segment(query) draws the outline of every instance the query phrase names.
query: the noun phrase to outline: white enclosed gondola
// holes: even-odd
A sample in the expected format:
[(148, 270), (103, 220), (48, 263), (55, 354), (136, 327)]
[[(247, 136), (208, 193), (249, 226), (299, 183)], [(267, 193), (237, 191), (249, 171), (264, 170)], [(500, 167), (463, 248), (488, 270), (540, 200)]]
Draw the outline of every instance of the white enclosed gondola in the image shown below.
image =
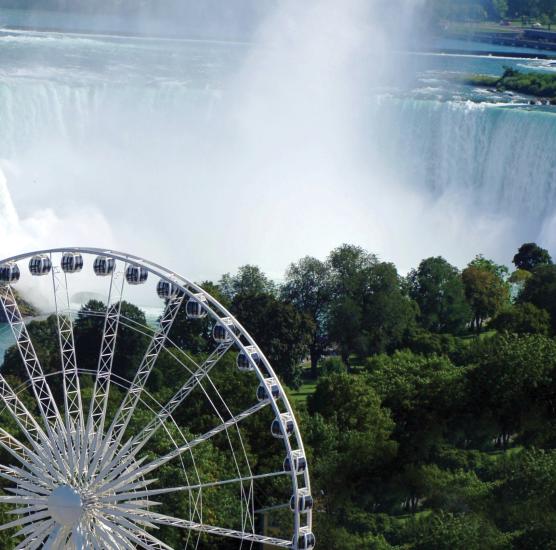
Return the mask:
[(232, 342), (232, 336), (230, 332), (234, 325), (232, 319), (228, 317), (222, 319), (214, 325), (212, 333), (213, 338), (218, 344)]
[(18, 265), (14, 262), (8, 262), (0, 265), (0, 282), (4, 283), (8, 283), (12, 284), (17, 282), (20, 278), (20, 271)]
[(191, 298), (190, 298), (186, 304), (186, 314), (189, 319), (201, 319), (207, 317), (207, 312), (203, 304), (206, 303), (206, 297), (202, 294), (198, 294)]
[(245, 350), (240, 352), (237, 357), (236, 363), (239, 370), (245, 372), (249, 371), (253, 371), (255, 368), (254, 363), (258, 366), (262, 363), (259, 355), (254, 346), (248, 346)]
[(258, 388), (257, 391), (257, 398), (259, 402), (269, 399), (269, 395), (274, 399), (278, 399), (280, 396), (280, 390), (279, 386), (273, 378), (265, 380)]
[(170, 299), (179, 296), (182, 291), (178, 286), (164, 279), (160, 279), (157, 285), (157, 295), (162, 299)]
[(29, 262), (29, 269), (30, 273), (34, 276), (43, 276), (49, 274), (51, 270), (52, 266), (51, 260), (49, 256), (45, 255), (37, 255), (33, 256)]
[(83, 257), (80, 253), (68, 252), (63, 254), (61, 262), (61, 267), (63, 272), (68, 273), (76, 273), (81, 271), (83, 267)]
[(274, 437), (278, 439), (284, 439), (287, 435), (288, 439), (295, 431), (295, 426), (293, 421), (289, 413), (284, 413), (280, 415), (280, 419), (274, 419), (271, 425), (271, 432)]
[(292, 463), (294, 472), (298, 475), (304, 473), (307, 468), (307, 462), (305, 457), (302, 451), (293, 451), (291, 460), (289, 456), (285, 458), (283, 465), (284, 471), (288, 472), (292, 471)]
[(314, 502), (313, 498), (310, 494), (307, 489), (300, 489), (296, 495), (292, 495), (290, 502), (290, 508), (293, 513), (296, 509), (296, 502), (297, 500), (298, 508), (299, 512), (305, 513), (312, 509)]
[(301, 533), (299, 537), (297, 546), (298, 550), (314, 550), (316, 541), (314, 534), (311, 532), (307, 531), (302, 533)]
[(110, 257), (104, 256), (97, 256), (94, 261), (93, 267), (94, 271), (97, 276), (107, 276), (111, 275), (114, 271), (115, 267), (115, 259)]
[(125, 274), (127, 282), (131, 285), (138, 285), (142, 284), (146, 282), (148, 278), (148, 271), (146, 268), (134, 265), (129, 265), (126, 270), (126, 274)]

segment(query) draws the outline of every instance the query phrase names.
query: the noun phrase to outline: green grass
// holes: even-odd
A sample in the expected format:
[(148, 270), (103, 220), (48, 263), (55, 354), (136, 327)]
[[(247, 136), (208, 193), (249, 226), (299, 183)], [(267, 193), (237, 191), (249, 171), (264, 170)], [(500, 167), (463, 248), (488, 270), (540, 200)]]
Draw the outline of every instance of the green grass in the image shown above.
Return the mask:
[(316, 382), (309, 382), (304, 384), (297, 390), (292, 390), (290, 395), (295, 404), (300, 405), (305, 405), (307, 401), (308, 396), (313, 394), (316, 389)]

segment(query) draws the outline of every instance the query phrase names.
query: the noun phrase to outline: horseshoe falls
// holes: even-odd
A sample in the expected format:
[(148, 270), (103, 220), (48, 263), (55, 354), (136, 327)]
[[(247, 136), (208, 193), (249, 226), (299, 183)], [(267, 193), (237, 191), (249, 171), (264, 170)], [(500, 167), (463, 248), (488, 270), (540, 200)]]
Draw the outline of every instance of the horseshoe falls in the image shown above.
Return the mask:
[(403, 182), (428, 198), (431, 202), (450, 199), (466, 210), (469, 218), (481, 214), (504, 218), (519, 232), (535, 237), (547, 230), (555, 213), (556, 189), (556, 113), (541, 110), (535, 111), (490, 104), (478, 104), (467, 101), (449, 102), (415, 99), (381, 101), (373, 116), (391, 129), (389, 139), (379, 147)]
[(412, 54), (384, 55), (389, 62), (387, 85), (375, 78), (376, 58), (358, 50), (358, 78), (346, 78), (354, 54), (352, 41), (336, 42), (334, 56), (326, 43), (307, 44), (298, 35), (271, 48), (254, 43), (149, 39), (46, 32), (0, 32), (0, 167), (8, 182), (0, 194), (0, 211), (9, 212), (0, 229), (5, 255), (23, 246), (81, 243), (153, 251), (161, 263), (172, 261), (178, 245), (185, 265), (175, 265), (199, 277), (215, 277), (248, 261), (279, 277), (290, 260), (308, 254), (324, 257), (331, 248), (345, 242), (357, 243), (408, 271), (426, 256), (441, 255), (461, 266), (480, 253), (507, 264), (521, 242), (536, 241), (556, 253), (556, 108), (531, 106), (526, 98), (463, 87), (454, 76), (472, 73), (501, 74), (504, 65), (541, 71), (555, 70), (549, 63), (533, 60)]

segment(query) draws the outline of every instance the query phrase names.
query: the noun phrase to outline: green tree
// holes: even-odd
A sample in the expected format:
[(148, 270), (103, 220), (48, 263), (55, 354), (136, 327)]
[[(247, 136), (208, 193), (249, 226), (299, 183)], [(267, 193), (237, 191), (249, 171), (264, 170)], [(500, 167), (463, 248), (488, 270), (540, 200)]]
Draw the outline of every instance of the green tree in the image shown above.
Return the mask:
[(551, 332), (550, 316), (547, 311), (541, 309), (530, 303), (523, 303), (512, 306), (501, 312), (490, 322), (489, 326), (500, 332), (507, 332), (517, 334), (539, 334), (547, 336)]
[(423, 327), (433, 332), (441, 333), (446, 332), (457, 333), (462, 331), (471, 319), (471, 310), (466, 300), (464, 286), (458, 269), (450, 264), (442, 257), (432, 257), (422, 261), (417, 269), (410, 272), (408, 279), (411, 297), (416, 301), (419, 307), (419, 314), (418, 318)]
[(388, 410), (382, 407), (380, 399), (369, 383), (367, 376), (339, 373), (320, 378), (315, 393), (308, 402), (310, 418), (305, 429), (313, 451), (314, 470), (319, 488), (323, 491), (325, 496), (323, 505), (334, 515), (354, 503), (368, 503), (377, 501), (380, 475), (384, 468), (396, 456), (397, 444), (390, 438), (394, 425)]
[(521, 269), (531, 271), (538, 266), (552, 264), (552, 260), (550, 255), (547, 250), (540, 247), (535, 243), (524, 243), (519, 249), (513, 259), (513, 262), (517, 269)]
[(491, 272), (503, 281), (507, 281), (509, 277), (509, 270), (507, 266), (501, 264), (497, 264), (492, 260), (485, 258), (482, 254), (478, 254), (468, 265), (468, 267), (474, 267), (482, 270)]
[(344, 245), (331, 252), (329, 259), (332, 275), (333, 297), (329, 318), (329, 335), (331, 340), (337, 344), (343, 360), (348, 365), (350, 353), (364, 355), (391, 350), (401, 343), (409, 329), (413, 327), (415, 320), (415, 306), (403, 291), (401, 280), (393, 264), (381, 262), (373, 255), (358, 247)]
[(477, 424), (482, 420), (492, 423), (493, 435), (502, 447), (507, 448), (513, 435), (522, 435), (530, 420), (540, 417), (549, 419), (552, 413), (554, 389), (553, 377), (556, 370), (556, 341), (539, 335), (498, 335), (480, 344), (475, 353), (475, 367), (468, 373), (470, 402)]
[(250, 265), (244, 265), (239, 268), (237, 274), (233, 275), (227, 273), (223, 275), (218, 284), (221, 294), (231, 303), (237, 295), (241, 295), (245, 296), (261, 294), (274, 294), (276, 291), (276, 286), (258, 266)]
[(234, 300), (232, 310), (239, 320), (255, 340), (276, 371), (289, 386), (298, 387), (300, 383), (301, 368), (300, 363), (307, 354), (314, 330), (313, 324), (310, 318), (296, 310), (291, 304), (287, 304), (268, 294), (237, 295)]
[(428, 357), (417, 355), (407, 351), (397, 351), (391, 355), (379, 355), (369, 359), (366, 366), (369, 376), (369, 382), (381, 398), (384, 406), (389, 408), (396, 423), (395, 437), (401, 446), (400, 455), (407, 461), (427, 460), (433, 448), (438, 445), (448, 433), (454, 437), (466, 407), (465, 370), (456, 366), (446, 357), (432, 356)]
[(509, 288), (506, 282), (498, 275), (496, 271), (474, 265), (469, 265), (462, 273), (462, 279), (465, 291), (465, 295), (473, 313), (473, 318), (472, 325), (479, 334), (485, 320), (495, 315), (505, 306), (509, 304)]
[(291, 264), (286, 273), (286, 279), (281, 291), (283, 299), (290, 303), (302, 313), (310, 317), (314, 326), (314, 330), (309, 348), (313, 378), (317, 375), (318, 362), (324, 350), (329, 343), (327, 329), (327, 324), (332, 296), (332, 291), (330, 269), (328, 264), (317, 259), (308, 256), (295, 263)]
[(489, 522), (478, 515), (472, 514), (458, 514), (441, 513), (419, 518), (415, 518), (409, 521), (404, 530), (404, 539), (409, 544), (412, 550), (506, 550), (509, 546), (509, 539)]
[(540, 265), (532, 271), (532, 276), (527, 280), (523, 289), (518, 298), (518, 303), (531, 303), (539, 308), (544, 309), (550, 313), (552, 329), (556, 333), (556, 266), (552, 265)]

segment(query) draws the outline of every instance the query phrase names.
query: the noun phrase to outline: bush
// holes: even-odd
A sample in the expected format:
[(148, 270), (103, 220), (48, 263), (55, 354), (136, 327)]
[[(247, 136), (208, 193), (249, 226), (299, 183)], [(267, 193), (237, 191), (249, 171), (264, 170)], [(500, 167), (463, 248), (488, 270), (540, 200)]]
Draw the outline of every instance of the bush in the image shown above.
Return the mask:
[(347, 367), (342, 360), (340, 356), (331, 356), (323, 358), (319, 361), (319, 366), (321, 370), (321, 374), (325, 376), (331, 374), (347, 373)]
[(502, 312), (490, 322), (490, 327), (500, 332), (506, 332), (518, 334), (534, 334), (549, 335), (551, 329), (550, 316), (547, 311), (529, 303), (522, 303)]

